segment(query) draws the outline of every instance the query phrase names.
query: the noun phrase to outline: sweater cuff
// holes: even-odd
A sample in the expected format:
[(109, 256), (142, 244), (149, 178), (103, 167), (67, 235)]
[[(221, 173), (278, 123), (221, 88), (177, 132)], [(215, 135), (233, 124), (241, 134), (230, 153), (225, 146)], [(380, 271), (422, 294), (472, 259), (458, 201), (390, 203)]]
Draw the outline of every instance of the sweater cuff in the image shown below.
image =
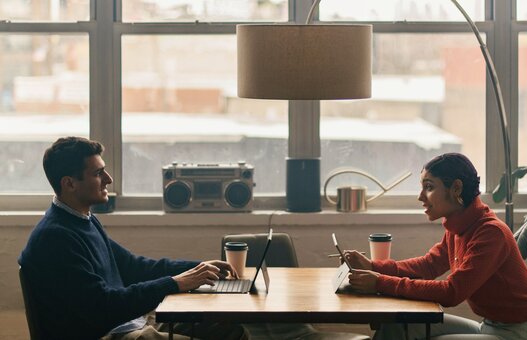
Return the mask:
[(167, 277), (161, 278), (160, 281), (160, 289), (163, 293), (164, 291), (164, 296), (172, 294), (179, 293), (180, 291), (179, 287), (177, 283), (172, 277), (168, 276)]
[(397, 296), (396, 292), (397, 288), (398, 282), (401, 278), (387, 275), (382, 275), (382, 274), (377, 278), (376, 287), (377, 292), (383, 294), (393, 296)]

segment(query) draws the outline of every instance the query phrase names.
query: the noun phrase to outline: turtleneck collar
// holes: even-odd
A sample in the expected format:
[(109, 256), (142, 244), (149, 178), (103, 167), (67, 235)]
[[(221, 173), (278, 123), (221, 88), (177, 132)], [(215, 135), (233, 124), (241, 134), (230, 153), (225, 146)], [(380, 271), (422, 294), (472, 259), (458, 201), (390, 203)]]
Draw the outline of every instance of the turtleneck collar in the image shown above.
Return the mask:
[(453, 214), (447, 218), (443, 218), (443, 226), (449, 231), (455, 234), (461, 235), (462, 234), (473, 226), (475, 222), (481, 218), (486, 211), (488, 211), (488, 206), (482, 202), (478, 195), (471, 204), (466, 208), (459, 212)]

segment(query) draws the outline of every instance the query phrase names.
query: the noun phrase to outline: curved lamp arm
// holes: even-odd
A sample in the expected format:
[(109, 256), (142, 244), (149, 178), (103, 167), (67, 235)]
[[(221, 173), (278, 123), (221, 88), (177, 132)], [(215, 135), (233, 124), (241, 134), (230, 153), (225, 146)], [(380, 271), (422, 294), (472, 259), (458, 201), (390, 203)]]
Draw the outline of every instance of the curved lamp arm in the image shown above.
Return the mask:
[(309, 12), (308, 16), (305, 23), (306, 25), (312, 23), (315, 11), (319, 4), (321, 0), (315, 0), (312, 5)]
[(506, 223), (512, 231), (514, 227), (513, 222), (512, 180), (512, 173), (511, 156), (509, 132), (506, 112), (501, 89), (495, 67), (487, 47), (483, 40), (479, 31), (474, 23), (466, 12), (456, 0), (451, 0), (452, 2), (462, 14), (466, 20), (480, 44), (480, 48), (484, 57), (487, 69), (489, 73), (497, 103), (504, 148), (505, 170), (504, 179), (505, 177), (506, 198), (505, 209), (506, 219)]
[[(479, 31), (470, 17), (457, 0), (451, 0), (452, 2), (464, 17), (477, 39), (479, 43), (491, 80), (497, 103), (503, 140), (504, 149), (505, 171), (506, 202), (505, 205), (506, 223), (512, 231), (513, 229), (513, 212), (512, 189), (512, 171), (511, 158), (510, 141), (507, 117), (502, 94), (501, 88), (495, 68), (494, 64), (487, 47), (483, 40)], [(305, 24), (310, 24), (313, 20), (315, 11), (321, 0), (315, 0), (310, 10)]]

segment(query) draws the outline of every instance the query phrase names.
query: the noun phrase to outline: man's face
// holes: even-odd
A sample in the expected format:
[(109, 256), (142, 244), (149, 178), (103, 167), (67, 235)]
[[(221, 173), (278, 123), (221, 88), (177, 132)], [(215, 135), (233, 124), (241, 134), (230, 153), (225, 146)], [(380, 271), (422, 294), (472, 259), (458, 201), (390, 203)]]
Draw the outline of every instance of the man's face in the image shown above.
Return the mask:
[(77, 201), (83, 206), (88, 207), (95, 204), (106, 203), (108, 200), (108, 195), (107, 186), (113, 182), (112, 178), (105, 169), (105, 163), (100, 155), (95, 155), (85, 159), (85, 168), (84, 168), (82, 180), (73, 178), (74, 188), (74, 195)]

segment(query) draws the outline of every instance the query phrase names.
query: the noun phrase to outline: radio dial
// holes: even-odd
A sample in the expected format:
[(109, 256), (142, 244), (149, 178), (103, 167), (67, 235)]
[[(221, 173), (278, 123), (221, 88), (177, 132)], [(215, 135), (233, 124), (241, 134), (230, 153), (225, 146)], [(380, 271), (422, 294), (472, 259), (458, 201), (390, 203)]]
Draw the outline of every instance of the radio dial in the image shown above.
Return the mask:
[(241, 174), (243, 178), (248, 179), (249, 179), (253, 176), (252, 175), (251, 171), (247, 170), (242, 171), (242, 174)]
[(167, 181), (168, 180), (172, 179), (173, 175), (173, 172), (172, 171), (168, 171), (164, 173), (164, 177)]

